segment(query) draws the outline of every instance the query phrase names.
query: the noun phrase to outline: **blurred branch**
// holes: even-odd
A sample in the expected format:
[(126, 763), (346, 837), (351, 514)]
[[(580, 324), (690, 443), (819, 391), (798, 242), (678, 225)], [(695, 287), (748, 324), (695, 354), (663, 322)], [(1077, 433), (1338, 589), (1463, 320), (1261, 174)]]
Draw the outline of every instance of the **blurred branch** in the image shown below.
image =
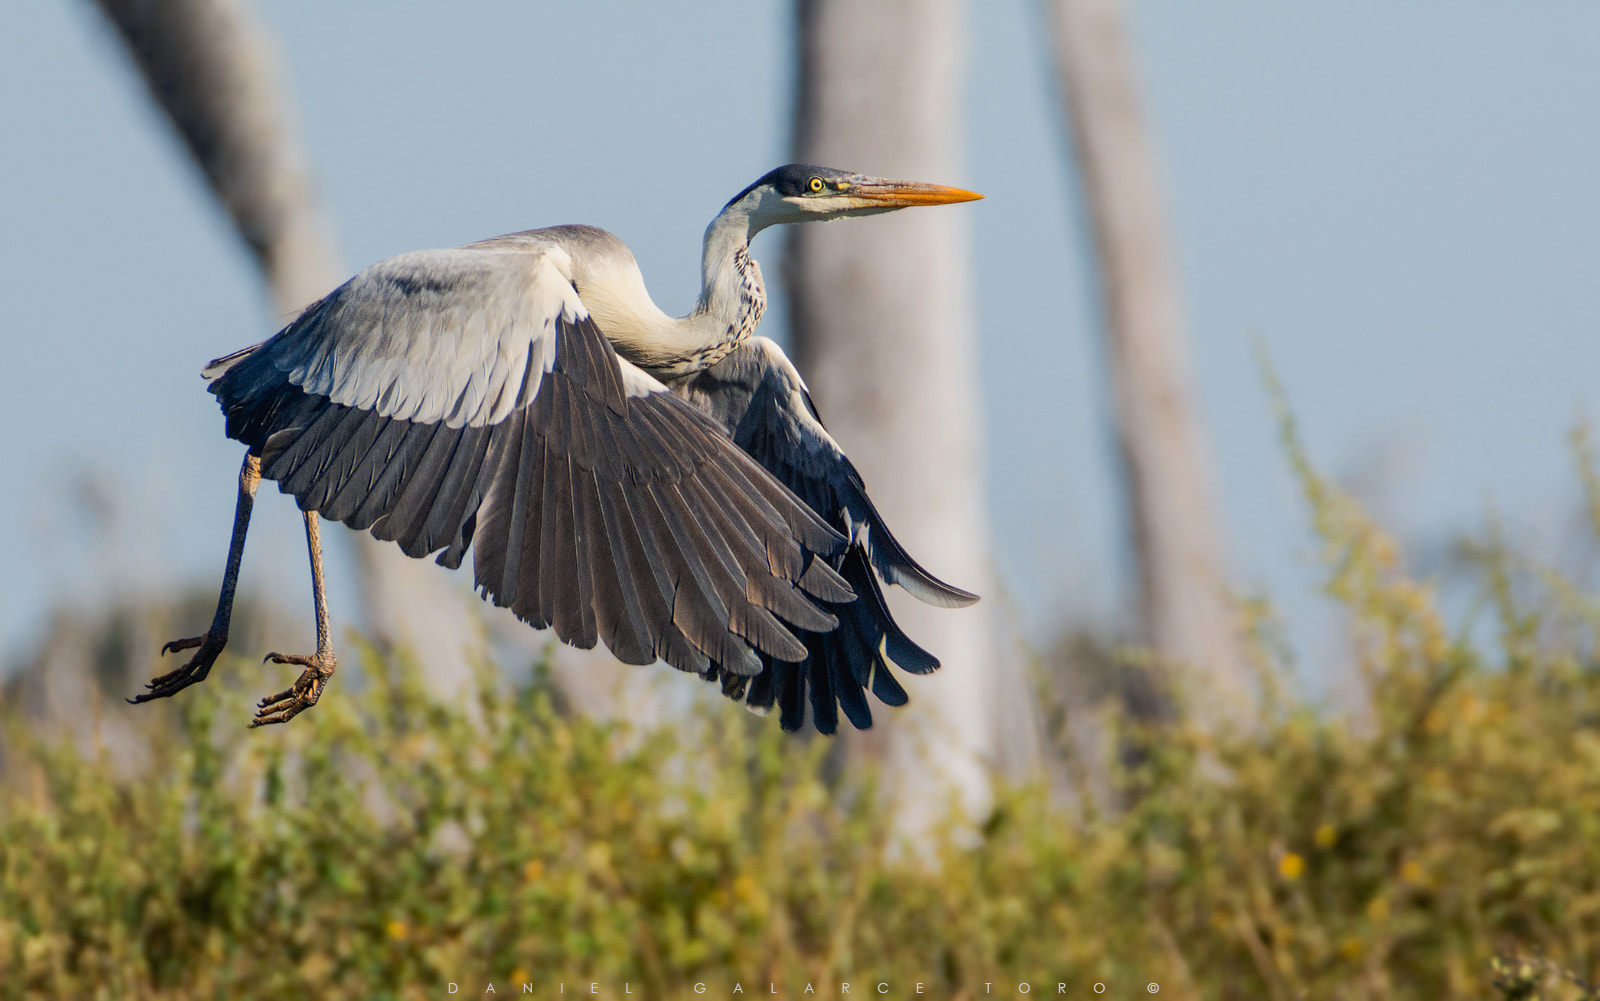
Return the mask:
[(1221, 715), (1245, 720), (1252, 695), (1226, 583), (1223, 535), (1214, 507), (1209, 459), (1199, 411), (1191, 398), (1182, 311), (1151, 143), (1141, 110), (1120, 0), (1050, 0), (1048, 5), (1062, 97), (1097, 258), (1104, 314), (1106, 355), (1113, 391), (1117, 437), (1137, 563), (1140, 618), (1144, 638), (1162, 660), (1199, 669), (1201, 697), (1193, 702), (1203, 721)]
[(279, 95), (283, 93), (266, 36), (247, 4), (238, 0), (96, 0), (100, 8), (120, 34), (157, 103), (167, 115), (255, 257), (273, 293), (279, 314), (292, 314), (333, 287), (340, 277), (326, 222), (316, 204), (304, 151)]

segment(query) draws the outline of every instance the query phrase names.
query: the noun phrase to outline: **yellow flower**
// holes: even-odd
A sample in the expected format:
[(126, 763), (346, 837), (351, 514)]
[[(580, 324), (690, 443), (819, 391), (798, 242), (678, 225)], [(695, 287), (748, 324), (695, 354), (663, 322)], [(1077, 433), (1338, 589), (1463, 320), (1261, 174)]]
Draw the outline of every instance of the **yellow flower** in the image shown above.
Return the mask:
[(756, 894), (757, 886), (754, 880), (747, 874), (742, 874), (735, 879), (733, 886), (734, 897), (742, 901), (747, 901)]
[(387, 932), (390, 938), (397, 941), (403, 940), (408, 936), (409, 930), (405, 922), (398, 920), (391, 920), (386, 927)]
[(1377, 896), (1367, 906), (1367, 915), (1372, 922), (1379, 923), (1386, 921), (1390, 915), (1390, 904), (1384, 896)]
[(1416, 884), (1422, 881), (1422, 866), (1415, 860), (1407, 860), (1401, 867), (1399, 875), (1401, 880), (1408, 884)]
[(1348, 959), (1355, 959), (1359, 958), (1362, 952), (1362, 944), (1360, 939), (1355, 936), (1348, 936), (1342, 942), (1339, 949), (1341, 955)]
[(528, 981), (528, 973), (520, 967), (512, 971), (511, 978), (513, 984), (520, 984)]
[(1376, 534), (1373, 540), (1372, 550), (1374, 559), (1380, 567), (1386, 569), (1391, 568), (1397, 563), (1398, 557), (1397, 549), (1392, 539), (1382, 534)]
[(1337, 830), (1333, 824), (1325, 823), (1316, 828), (1313, 839), (1315, 844), (1318, 848), (1326, 849), (1333, 846), (1337, 838)]
[(1302, 856), (1293, 852), (1284, 854), (1279, 860), (1278, 865), (1279, 874), (1286, 880), (1293, 881), (1297, 879), (1303, 874), (1305, 867), (1305, 862)]
[(524, 873), (525, 879), (529, 882), (535, 882), (543, 875), (544, 867), (542, 861), (536, 858), (528, 861), (524, 868)]

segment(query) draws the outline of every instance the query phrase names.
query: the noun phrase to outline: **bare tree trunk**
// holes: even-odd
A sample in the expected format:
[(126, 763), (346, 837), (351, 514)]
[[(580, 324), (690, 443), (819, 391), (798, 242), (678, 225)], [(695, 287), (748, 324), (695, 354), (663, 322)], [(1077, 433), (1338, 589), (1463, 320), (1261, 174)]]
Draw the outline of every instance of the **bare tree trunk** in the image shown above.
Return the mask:
[[(912, 637), (942, 659), (939, 673), (908, 684), (913, 703), (901, 711), (875, 713), (874, 728), (854, 739), (851, 751), (879, 758), (897, 798), (902, 831), (917, 835), (939, 816), (952, 785), (969, 813), (981, 811), (988, 801), (990, 768), (1023, 769), (1037, 763), (1037, 731), (1018, 656), (1001, 649), (993, 628), (993, 577), (988, 530), (968, 230), (963, 210), (910, 210), (879, 219), (791, 228), (785, 266), (794, 352), (826, 423), (861, 471), (878, 507), (903, 543), (936, 574), (992, 599), (961, 611), (928, 608), (890, 588), (894, 613)], [(957, 184), (963, 174), (964, 34), (967, 7), (963, 0), (799, 0), (800, 63), (795, 147), (798, 160), (885, 176)]]
[(1240, 649), (1226, 582), (1222, 533), (1214, 507), (1207, 449), (1199, 413), (1191, 398), (1182, 315), (1153, 153), (1142, 115), (1120, 0), (1049, 0), (1059, 79), (1098, 261), (1105, 324), (1106, 356), (1113, 388), (1117, 433), (1138, 569), (1140, 621), (1146, 640), (1162, 660), (1196, 670), (1191, 703), (1199, 721), (1244, 720), (1254, 692)]
[[(290, 316), (334, 287), (342, 279), (328, 225), (315, 200), (305, 153), (290, 119), (268, 34), (246, 0), (98, 0), (99, 6), (125, 42), (154, 99), (167, 115), (258, 261), (280, 318)], [(364, 534), (352, 534), (364, 598), (366, 625), (381, 639), (405, 646), (417, 657), (432, 688), (439, 694), (461, 689), (468, 678), (467, 650), (480, 641), (464, 602), (441, 573)]]

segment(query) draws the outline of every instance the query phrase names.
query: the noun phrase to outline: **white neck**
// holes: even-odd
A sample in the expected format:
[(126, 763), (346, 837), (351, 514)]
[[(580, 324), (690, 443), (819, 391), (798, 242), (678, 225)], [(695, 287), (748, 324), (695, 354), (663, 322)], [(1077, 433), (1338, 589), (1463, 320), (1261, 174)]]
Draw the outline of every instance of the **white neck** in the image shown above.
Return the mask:
[[(675, 319), (652, 307), (646, 314), (632, 309), (627, 316), (604, 317), (598, 316), (603, 328), (611, 330), (618, 353), (662, 378), (689, 376), (715, 364), (753, 332), (765, 308), (765, 293), (759, 267), (749, 255), (749, 241), (770, 223), (764, 217), (761, 193), (754, 192), (724, 208), (706, 229), (703, 245), (702, 289), (694, 311)], [(596, 312), (611, 312), (603, 305)]]
[(702, 290), (696, 309), (691, 316), (705, 315), (733, 321), (740, 311), (744, 281), (738, 263), (739, 255), (748, 253), (749, 243), (766, 224), (758, 221), (759, 193), (754, 193), (728, 205), (710, 223), (704, 235), (702, 267)]

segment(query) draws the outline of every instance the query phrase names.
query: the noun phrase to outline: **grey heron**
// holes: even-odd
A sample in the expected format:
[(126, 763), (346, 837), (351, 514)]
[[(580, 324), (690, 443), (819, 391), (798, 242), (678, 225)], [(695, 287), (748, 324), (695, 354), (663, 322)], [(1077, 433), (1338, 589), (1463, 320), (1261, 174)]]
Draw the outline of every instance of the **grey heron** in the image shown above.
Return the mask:
[(723, 693), (762, 714), (777, 705), (786, 731), (803, 726), (808, 693), (815, 729), (833, 733), (840, 709), (855, 727), (871, 726), (867, 690), (891, 707), (908, 701), (889, 665), (917, 675), (935, 670), (939, 661), (908, 638), (890, 615), (879, 580), (935, 605), (963, 607), (977, 596), (939, 581), (904, 551), (869, 500), (861, 477), (822, 424), (802, 378), (775, 343), (753, 334), (766, 305), (761, 270), (748, 251), (751, 238), (767, 227), (979, 199), (962, 189), (879, 178), (806, 164), (773, 169), (728, 202), (705, 231), (700, 299), (691, 314), (674, 319), (655, 307), (630, 250), (610, 233), (583, 225), (518, 232), (453, 249), (413, 252), (376, 263), (306, 309), (272, 338), (214, 361), (202, 371), (225, 414), (227, 435), (246, 445), (229, 554), (215, 616), (206, 634), (165, 644), (162, 652), (196, 650), (184, 665), (151, 681), (134, 702), (165, 698), (205, 678), (224, 647), (255, 490), (262, 478), (276, 481), (304, 512), (316, 613), (317, 647), (313, 655), (268, 654), (266, 660), (305, 668), (290, 688), (260, 701), (251, 726), (285, 722), (317, 702), (336, 667), (323, 582), (319, 516), (397, 543), (405, 553), (456, 569), (472, 547), (475, 585), (484, 597), (578, 648), (603, 643), (626, 664), (666, 663), (721, 685)]

